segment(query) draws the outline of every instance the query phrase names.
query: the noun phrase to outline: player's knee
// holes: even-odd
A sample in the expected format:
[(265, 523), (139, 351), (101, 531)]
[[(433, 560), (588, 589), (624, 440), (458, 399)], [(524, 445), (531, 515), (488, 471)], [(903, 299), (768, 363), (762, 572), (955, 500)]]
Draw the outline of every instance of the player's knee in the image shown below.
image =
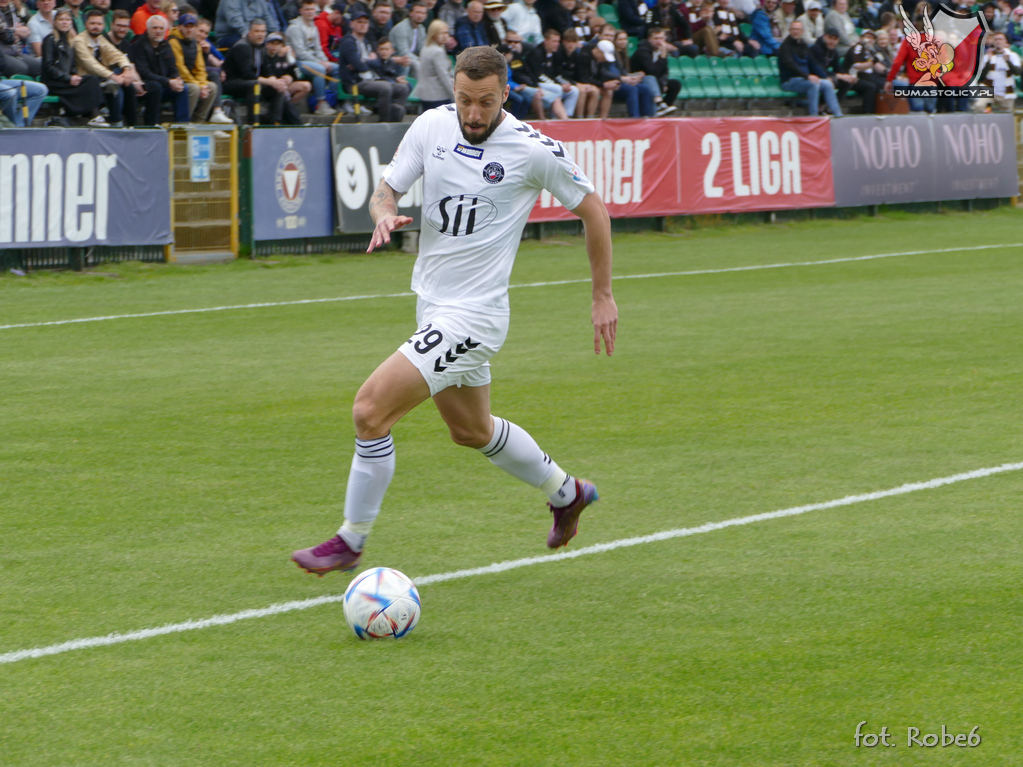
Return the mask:
[(357, 396), (352, 409), (352, 415), (357, 435), (362, 439), (371, 439), (385, 436), (389, 430), (382, 415), (371, 398), (364, 396), (361, 392)]
[(452, 441), (461, 446), (469, 447), (478, 449), (484, 447), (488, 444), (490, 437), (485, 431), (481, 429), (463, 425), (453, 425), (449, 424), (449, 431)]

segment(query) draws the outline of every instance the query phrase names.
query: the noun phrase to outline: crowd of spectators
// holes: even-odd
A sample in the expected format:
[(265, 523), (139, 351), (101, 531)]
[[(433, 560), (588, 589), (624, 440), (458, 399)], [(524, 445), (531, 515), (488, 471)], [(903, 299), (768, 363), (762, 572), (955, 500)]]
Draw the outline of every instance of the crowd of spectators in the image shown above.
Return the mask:
[[(249, 115), (263, 123), (300, 124), (306, 111), (327, 117), (368, 99), (381, 122), (403, 121), (415, 102), (427, 109), (453, 100), (451, 59), (467, 46), (494, 46), (506, 56), (511, 94), (507, 106), (516, 116), (559, 119), (607, 117), (616, 101), (631, 118), (673, 114), (683, 84), (672, 58), (774, 58), (780, 87), (812, 114), (842, 115), (841, 100), (859, 112), (872, 113), (895, 85), (919, 83), (922, 72), (913, 65), (916, 55), (906, 38), (907, 22), (919, 31), (938, 5), (927, 0), (904, 6), (885, 0), (803, 0), (619, 0), (605, 5), (592, 0), (319, 0), (175, 0), (0, 0), (0, 107), (5, 118), (16, 125), (32, 119), (48, 95), (60, 105), (53, 119), (59, 124), (131, 126), (159, 124), (168, 110), (176, 122), (229, 123), (231, 104), (246, 102)], [(984, 13), (989, 28), (980, 77), (996, 91), (993, 100), (910, 98), (912, 111), (1013, 110), (1023, 39), (1023, 5), (1007, 0), (976, 6), (952, 0), (953, 11)]]

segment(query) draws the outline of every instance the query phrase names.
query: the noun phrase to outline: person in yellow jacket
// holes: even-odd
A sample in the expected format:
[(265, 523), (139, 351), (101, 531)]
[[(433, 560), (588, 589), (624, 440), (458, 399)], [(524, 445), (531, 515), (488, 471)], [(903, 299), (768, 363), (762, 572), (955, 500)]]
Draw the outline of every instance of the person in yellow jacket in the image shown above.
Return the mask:
[(129, 58), (112, 44), (104, 35), (105, 15), (101, 10), (93, 9), (85, 14), (84, 31), (74, 37), (72, 44), (79, 76), (95, 75), (100, 78), (109, 113), (109, 121), (113, 127), (122, 127), (126, 123), (134, 126), (137, 113), (137, 96), (144, 92), (141, 80)]
[(197, 41), (197, 27), (198, 19), (195, 15), (187, 13), (181, 16), (178, 26), (171, 31), (168, 39), (180, 76), (184, 82), (188, 93), (190, 114), (192, 122), (207, 122), (225, 124), (234, 122), (220, 109), (220, 84), (208, 79), (202, 50)]

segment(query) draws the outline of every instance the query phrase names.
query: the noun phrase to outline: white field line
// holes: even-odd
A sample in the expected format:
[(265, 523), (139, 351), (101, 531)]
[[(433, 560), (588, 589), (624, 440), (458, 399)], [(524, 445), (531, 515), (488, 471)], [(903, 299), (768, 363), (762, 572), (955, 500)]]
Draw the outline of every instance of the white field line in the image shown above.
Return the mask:
[[(36, 327), (56, 326), (125, 319), (192, 314), (225, 311), (348, 301), (411, 297), (415, 293), (403, 292), (398, 293), (348, 296), (223, 306), (91, 317), (63, 320), (0, 325), (0, 330)], [(804, 262), (792, 262), (713, 269), (614, 276), (615, 280), (692, 276), (796, 267), (815, 266), (917, 255), (1023, 247), (1023, 243), (1005, 243), (1001, 244), (898, 252)], [(556, 286), (591, 282), (589, 278), (510, 285), (510, 289)]]
[[(647, 535), (608, 542), (550, 555), (525, 558), (496, 563), (486, 566), (418, 577), (413, 580), (419, 586), (497, 573), (529, 566), (554, 562), (650, 543), (691, 536), (763, 521), (793, 516), (895, 496), (1023, 469), (1023, 461), (903, 485), (890, 489), (848, 496), (827, 502), (809, 504), (770, 512), (705, 524), (697, 527), (669, 530)], [(267, 617), (342, 601), (344, 595), (332, 595), (275, 604), (265, 608), (248, 610), (125, 633), (116, 633), (105, 636), (78, 639), (58, 644), (0, 654), (0, 665), (90, 648), (106, 646), (171, 634), (226, 625), (245, 620)]]

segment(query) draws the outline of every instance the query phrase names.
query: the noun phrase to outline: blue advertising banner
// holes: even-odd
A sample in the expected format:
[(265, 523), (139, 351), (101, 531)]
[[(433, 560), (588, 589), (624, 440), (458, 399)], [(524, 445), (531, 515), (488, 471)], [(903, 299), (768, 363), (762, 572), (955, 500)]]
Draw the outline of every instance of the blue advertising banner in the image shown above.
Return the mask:
[(831, 121), (832, 162), (836, 205), (840, 207), (909, 202), (1008, 197), (1018, 195), (1016, 152), (1013, 115), (954, 113), (930, 115), (919, 113), (906, 115), (849, 117)]
[(161, 130), (135, 131), (31, 128), (0, 131), (0, 248), (167, 244), (173, 241), (170, 223), (169, 154), (167, 134)]
[(251, 134), (254, 237), (256, 241), (329, 236), (335, 233), (330, 131), (327, 127), (268, 128), (256, 128)]

